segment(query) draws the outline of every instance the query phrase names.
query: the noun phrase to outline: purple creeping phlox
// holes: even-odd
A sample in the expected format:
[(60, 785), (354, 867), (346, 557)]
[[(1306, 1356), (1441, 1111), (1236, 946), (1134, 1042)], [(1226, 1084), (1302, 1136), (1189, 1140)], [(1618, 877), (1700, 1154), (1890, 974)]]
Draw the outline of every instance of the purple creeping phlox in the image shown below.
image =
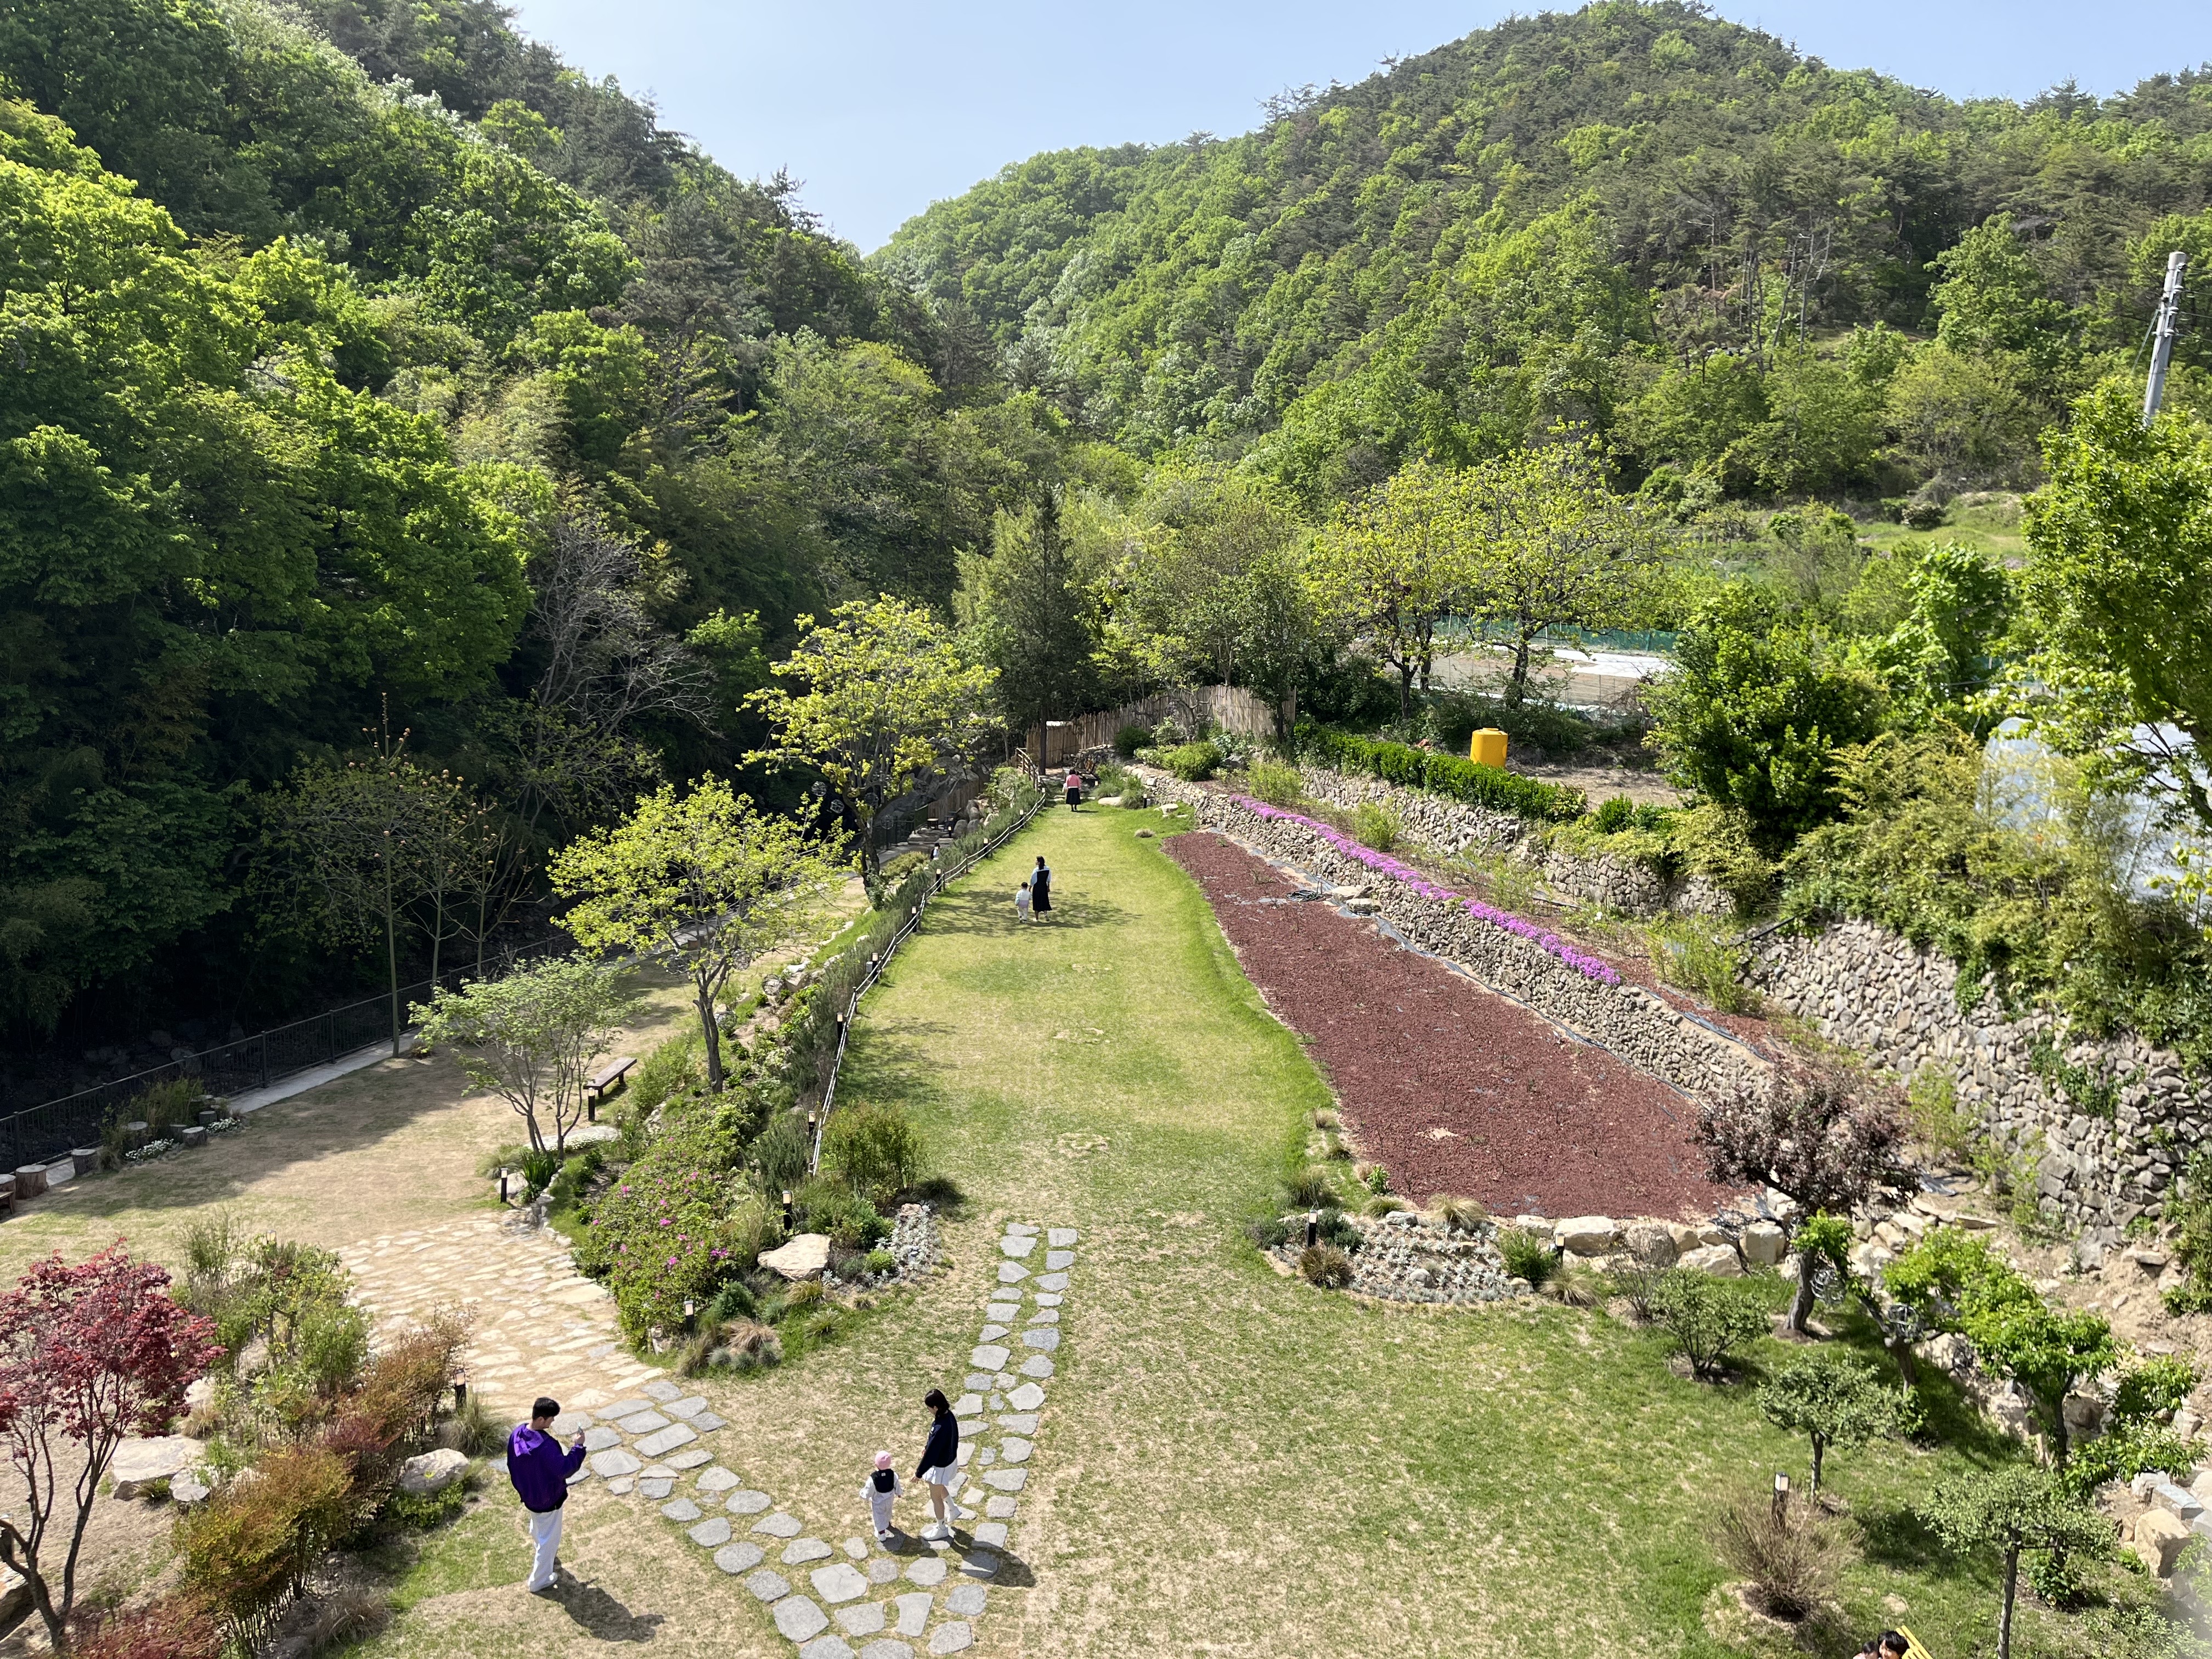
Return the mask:
[(1347, 858), (1407, 887), (1424, 898), (1443, 903), (1456, 903), (1474, 917), (1535, 945), (1585, 977), (1608, 986), (1620, 986), (1622, 977), (1608, 963), (1572, 947), (1557, 935), (1522, 917), (1476, 899), (1463, 897), (1431, 882), (1411, 866), (1358, 843), (1323, 823), (1247, 798), (1232, 796), (1237, 804), (1263, 817), (1291, 823), (1307, 830)]

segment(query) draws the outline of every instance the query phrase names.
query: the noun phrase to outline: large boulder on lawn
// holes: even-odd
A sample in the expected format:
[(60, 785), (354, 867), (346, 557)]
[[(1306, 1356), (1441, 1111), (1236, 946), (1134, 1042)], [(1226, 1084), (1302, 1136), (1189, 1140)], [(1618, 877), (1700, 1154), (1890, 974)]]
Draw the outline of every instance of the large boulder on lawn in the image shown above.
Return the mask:
[(470, 1461), (466, 1455), (454, 1449), (439, 1449), (407, 1459), (401, 1467), (398, 1484), (401, 1491), (418, 1496), (433, 1495), (446, 1489), (465, 1473)]
[(1743, 1253), (1747, 1261), (1753, 1266), (1772, 1266), (1780, 1262), (1785, 1252), (1786, 1237), (1781, 1227), (1771, 1221), (1759, 1220), (1744, 1228), (1742, 1238)]
[(1684, 1269), (1725, 1278), (1741, 1277), (1744, 1270), (1733, 1247), (1723, 1244), (1701, 1246), (1684, 1253), (1674, 1265)]
[(126, 1499), (142, 1496), (153, 1483), (173, 1480), (201, 1460), (206, 1449), (204, 1442), (190, 1437), (179, 1435), (127, 1438), (119, 1443), (109, 1467), (115, 1497)]
[(1659, 1267), (1673, 1266), (1680, 1253), (1671, 1231), (1666, 1224), (1654, 1221), (1632, 1222), (1624, 1230), (1623, 1241), (1627, 1254), (1639, 1263)]
[(820, 1275), (827, 1267), (830, 1239), (826, 1234), (809, 1233), (798, 1235), (776, 1249), (759, 1255), (759, 1263), (790, 1280), (802, 1280)]
[(2151, 1509), (2137, 1518), (2134, 1524), (2133, 1547), (2139, 1559), (2160, 1577), (2169, 1576), (2179, 1554), (2193, 1535), (2188, 1525), (2166, 1510)]
[(1588, 1216), (1559, 1220), (1553, 1227), (1554, 1246), (1565, 1252), (1581, 1256), (1596, 1256), (1613, 1253), (1620, 1234), (1613, 1218), (1601, 1216)]

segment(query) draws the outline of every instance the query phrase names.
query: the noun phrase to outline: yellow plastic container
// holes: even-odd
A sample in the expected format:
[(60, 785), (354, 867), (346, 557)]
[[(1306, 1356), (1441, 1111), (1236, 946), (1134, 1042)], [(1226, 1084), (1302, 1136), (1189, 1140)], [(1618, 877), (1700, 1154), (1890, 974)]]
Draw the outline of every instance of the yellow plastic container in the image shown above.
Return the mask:
[(1471, 738), (1469, 757), (1474, 763), (1502, 768), (1506, 764), (1508, 745), (1507, 733), (1497, 728), (1482, 728), (1474, 732)]

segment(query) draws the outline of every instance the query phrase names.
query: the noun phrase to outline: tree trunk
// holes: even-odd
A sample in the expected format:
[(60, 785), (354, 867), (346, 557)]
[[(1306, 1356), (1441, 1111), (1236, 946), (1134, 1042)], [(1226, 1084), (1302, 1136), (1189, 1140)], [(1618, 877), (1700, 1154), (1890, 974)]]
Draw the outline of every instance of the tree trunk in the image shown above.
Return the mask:
[(1814, 1281), (1819, 1261), (1808, 1253), (1801, 1249), (1799, 1253), (1798, 1279), (1789, 1316), (1789, 1328), (1800, 1335), (1807, 1334), (1807, 1325), (1815, 1301)]
[(386, 924), (388, 980), (389, 985), (392, 1054), (396, 1058), (401, 1054), (401, 1032), (396, 951), (396, 914), (394, 909), (391, 863), (391, 850), (387, 842), (384, 869), (386, 901), (384, 916)]
[(2065, 1389), (2062, 1388), (2057, 1397), (2054, 1401), (2051, 1413), (2052, 1431), (2051, 1442), (2056, 1466), (2063, 1470), (2067, 1465), (2070, 1453), (2070, 1437), (2064, 1414)]
[(2013, 1619), (2020, 1553), (2017, 1546), (2008, 1548), (2006, 1553), (2002, 1603), (1998, 1632), (1998, 1659), (2009, 1659)]
[(1826, 1441), (1817, 1434), (1812, 1437), (1812, 1453), (1810, 1492), (1815, 1496), (1820, 1491)]
[(723, 1091), (724, 1079), (720, 1052), (720, 1033), (714, 1017), (713, 988), (705, 980), (694, 980), (697, 993), (696, 1004), (702, 1027), (709, 1093), (718, 1094)]
[(1401, 665), (1399, 671), (1401, 684), (1401, 720), (1409, 721), (1411, 717), (1411, 690), (1414, 670), (1414, 666), (1410, 658)]

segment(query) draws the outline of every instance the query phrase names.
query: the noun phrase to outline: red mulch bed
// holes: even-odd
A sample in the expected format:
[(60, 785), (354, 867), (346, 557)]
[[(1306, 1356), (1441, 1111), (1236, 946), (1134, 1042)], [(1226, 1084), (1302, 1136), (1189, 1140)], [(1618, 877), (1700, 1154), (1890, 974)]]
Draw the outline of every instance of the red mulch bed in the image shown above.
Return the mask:
[(1706, 1180), (1689, 1131), (1695, 1109), (1672, 1090), (1603, 1049), (1569, 1039), (1537, 1015), (1322, 902), (1287, 902), (1292, 881), (1233, 842), (1207, 830), (1174, 836), (1165, 848), (1199, 883), (1248, 975), (1280, 1018), (1304, 1037), (1336, 1090), (1352, 1133), (1366, 1156), (1390, 1170), (1394, 1188), (1424, 1203), (1440, 1192), (1472, 1196), (1502, 1214), (1710, 1216), (1729, 1195)]

